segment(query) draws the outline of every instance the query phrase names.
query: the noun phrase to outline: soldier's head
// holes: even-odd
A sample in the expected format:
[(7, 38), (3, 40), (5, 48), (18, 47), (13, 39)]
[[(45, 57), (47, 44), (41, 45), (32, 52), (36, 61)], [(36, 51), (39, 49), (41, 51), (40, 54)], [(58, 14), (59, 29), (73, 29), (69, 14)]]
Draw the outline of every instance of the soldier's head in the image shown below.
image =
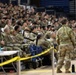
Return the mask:
[(61, 21), (62, 25), (64, 25), (68, 24), (68, 20), (66, 18)]
[(51, 30), (51, 25), (47, 25), (47, 30)]
[(21, 26), (17, 25), (14, 27), (14, 29), (16, 32), (20, 32), (21, 28)]
[(32, 26), (30, 30), (32, 31), (30, 32), (36, 32), (37, 31), (37, 27), (36, 26)]
[(12, 23), (13, 22), (9, 19), (7, 19), (6, 23), (9, 27)]
[(37, 31), (42, 31), (40, 29), (40, 25), (37, 26)]
[(73, 29), (76, 33), (76, 26), (74, 26)]
[(9, 28), (4, 28), (4, 33), (9, 34), (10, 34), (10, 32)]
[(50, 39), (51, 37), (51, 32), (47, 33), (46, 32), (45, 37), (46, 39)]
[(29, 31), (30, 33), (30, 29), (27, 25), (27, 27), (25, 27), (25, 31)]
[(13, 29), (11, 32), (11, 34), (15, 36), (17, 34), (15, 30)]
[(37, 36), (37, 40), (38, 40), (43, 38), (43, 34), (38, 34)]
[(24, 28), (27, 27), (27, 23), (25, 21), (22, 25), (22, 29), (26, 29)]

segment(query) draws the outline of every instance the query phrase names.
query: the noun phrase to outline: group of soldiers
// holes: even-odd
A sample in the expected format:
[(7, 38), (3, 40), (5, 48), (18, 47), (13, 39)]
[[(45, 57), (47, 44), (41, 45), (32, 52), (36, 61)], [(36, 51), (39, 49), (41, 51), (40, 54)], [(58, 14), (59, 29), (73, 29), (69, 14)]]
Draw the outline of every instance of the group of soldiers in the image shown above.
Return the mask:
[[(56, 47), (57, 52), (55, 56), (58, 61), (57, 70), (58, 74), (59, 73), (63, 72), (60, 70), (64, 63), (65, 65), (65, 71), (66, 73), (70, 72), (69, 70), (71, 62), (70, 61), (71, 58), (76, 58), (76, 22), (75, 20), (71, 20), (69, 21), (66, 17), (62, 16), (57, 17), (56, 15), (49, 15), (45, 12), (36, 12), (34, 8), (28, 9), (23, 9), (22, 7), (18, 6), (14, 6), (11, 4), (9, 5), (0, 3), (0, 19), (1, 17), (0, 22), (0, 46), (6, 50), (17, 50), (21, 51), (20, 54), (22, 56), (29, 56), (30, 54), (29, 45), (33, 45), (33, 44), (37, 46), (41, 46), (43, 50), (43, 51), (53, 46), (54, 46), (55, 49)], [(51, 52), (48, 53), (48, 54), (51, 60)], [(72, 56), (75, 55), (75, 57)], [(64, 62), (65, 60), (65, 64)], [(47, 63), (47, 60), (46, 61)]]
[[(53, 46), (53, 43), (54, 39), (52, 38), (55, 38), (55, 33), (54, 33), (50, 31), (46, 31), (44, 35), (44, 32), (40, 30), (42, 29), (37, 28), (37, 26), (30, 26), (32, 27), (26, 26), (26, 22), (24, 22), (22, 26), (18, 25), (17, 25), (13, 27), (10, 25), (8, 25), (1, 29), (0, 37), (1, 35), (0, 40), (0, 45), (2, 49), (3, 47), (3, 50), (11, 51), (14, 50), (19, 50), (20, 52), (20, 56), (22, 57), (26, 57), (31, 55), (31, 53), (29, 49), (30, 44), (31, 45), (35, 45), (39, 47), (40, 46), (41, 46), (43, 51)], [(51, 60), (51, 52), (50, 52), (46, 54), (45, 57), (45, 59), (48, 54), (50, 59)], [(47, 63), (50, 63), (51, 65), (51, 62), (51, 61)]]
[[(26, 47), (32, 44), (39, 45), (37, 46), (42, 45), (44, 49), (46, 49), (50, 47), (53, 42), (53, 38), (55, 38), (55, 34), (52, 32), (51, 34), (50, 31), (47, 31), (45, 34), (45, 36), (43, 32), (39, 31), (38, 30), (36, 26), (30, 27), (27, 26), (28, 27), (24, 27), (26, 26), (26, 23), (22, 23), (24, 24), (22, 26), (18, 25), (17, 25), (13, 27), (10, 25), (4, 27), (3, 30), (2, 32), (1, 30), (0, 37), (1, 35), (0, 40), (0, 46), (4, 48), (6, 50), (15, 50), (24, 51), (20, 49), (28, 49)], [(51, 39), (51, 42), (49, 41), (50, 42), (50, 45), (47, 41), (49, 40), (46, 40), (49, 39), (50, 41), (50, 37)], [(51, 35), (53, 37), (51, 38)]]

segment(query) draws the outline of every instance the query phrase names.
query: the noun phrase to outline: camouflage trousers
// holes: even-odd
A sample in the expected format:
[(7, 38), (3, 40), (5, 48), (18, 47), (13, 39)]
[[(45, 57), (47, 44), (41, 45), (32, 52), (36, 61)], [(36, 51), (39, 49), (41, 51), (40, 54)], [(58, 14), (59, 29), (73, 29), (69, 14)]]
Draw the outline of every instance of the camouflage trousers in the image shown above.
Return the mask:
[[(20, 56), (28, 56), (25, 54), (29, 54), (28, 45), (26, 44), (20, 44), (22, 45), (18, 44), (13, 45), (15, 46), (5, 46), (5, 48), (7, 51), (18, 50), (20, 51)], [(24, 50), (23, 51), (23, 49), (24, 49)]]
[(21, 53), (20, 54), (21, 57), (26, 55), (25, 51), (24, 53), (23, 51), (20, 47), (14, 46), (15, 47), (9, 46), (7, 46), (3, 48), (7, 51), (13, 51), (17, 50)]
[(8, 51), (17, 50), (21, 51), (22, 50), (18, 47), (12, 47), (8, 46), (10, 47), (7, 46), (5, 47), (4, 48)]
[(26, 51), (26, 54), (30, 54), (29, 48), (29, 44), (22, 44), (21, 47), (22, 48), (25, 53)]
[(73, 50), (73, 46), (69, 45), (71, 46), (67, 45), (63, 45), (59, 46), (58, 54), (58, 58), (57, 69), (61, 69), (64, 64), (65, 70), (69, 70), (69, 69), (71, 65), (71, 54), (72, 56), (71, 51)]
[(74, 55), (75, 60), (76, 58), (76, 46), (73, 53)]

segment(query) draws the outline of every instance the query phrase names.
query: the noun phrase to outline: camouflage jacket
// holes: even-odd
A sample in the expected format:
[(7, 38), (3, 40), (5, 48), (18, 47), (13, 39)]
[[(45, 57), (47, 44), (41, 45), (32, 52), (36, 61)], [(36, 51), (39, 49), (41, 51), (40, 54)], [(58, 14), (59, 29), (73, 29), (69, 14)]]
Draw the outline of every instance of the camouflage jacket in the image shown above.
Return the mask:
[(68, 44), (75, 46), (75, 36), (72, 30), (72, 29), (65, 25), (63, 25), (57, 32), (56, 36), (56, 40), (58, 44), (58, 45), (65, 44), (63, 45)]

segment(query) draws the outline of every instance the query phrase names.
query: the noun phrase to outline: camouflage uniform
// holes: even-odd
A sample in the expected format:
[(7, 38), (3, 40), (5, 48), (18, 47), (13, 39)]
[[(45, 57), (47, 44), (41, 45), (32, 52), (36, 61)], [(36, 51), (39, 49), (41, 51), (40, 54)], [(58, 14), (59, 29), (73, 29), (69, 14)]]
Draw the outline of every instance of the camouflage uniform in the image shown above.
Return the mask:
[(51, 31), (47, 31), (44, 36), (45, 39), (49, 42), (50, 46), (53, 46), (54, 41), (52, 37), (52, 32)]
[(1, 42), (3, 39), (3, 34), (4, 33), (0, 32), (0, 47), (4, 47), (3, 46), (1, 43)]
[(33, 41), (30, 41), (31, 44), (35, 41), (37, 37), (36, 33), (32, 33), (34, 32), (30, 33), (30, 39)]
[[(58, 60), (57, 51), (57, 47), (56, 38), (55, 40), (53, 33), (55, 33), (51, 31), (47, 31), (44, 36), (45, 38), (49, 43), (50, 47), (54, 46), (55, 50), (56, 49), (54, 53), (54, 55), (56, 59), (57, 60)], [(52, 49), (50, 52), (51, 54), (52, 55)], [(51, 57), (52, 57), (52, 56), (51, 56)]]
[(25, 30), (23, 33), (24, 38), (24, 42), (27, 43), (31, 42), (30, 41), (29, 39), (30, 37), (30, 32)]
[(0, 20), (0, 28), (3, 28), (5, 25), (5, 23), (2, 23)]
[[(39, 39), (37, 45), (38, 46), (42, 47), (42, 49), (43, 51), (48, 49), (49, 47), (50, 49), (51, 44), (52, 43), (48, 40), (42, 37), (42, 38)], [(42, 60), (44, 66), (45, 65), (51, 65), (51, 51), (49, 51), (49, 52), (43, 55), (42, 54), (43, 60), (43, 62)], [(47, 62), (46, 63), (46, 61), (47, 61)]]
[(75, 44), (74, 55), (76, 59), (76, 32), (74, 32), (75, 36)]
[[(74, 50), (75, 42), (75, 37), (73, 32), (68, 26), (64, 25), (57, 31), (57, 34), (56, 39), (59, 46), (58, 55), (58, 61), (57, 68), (57, 72), (59, 72), (59, 73), (63, 71), (60, 70), (62, 67), (64, 63), (65, 69), (65, 71), (66, 73), (71, 72), (69, 70), (71, 63), (71, 54), (72, 56), (71, 52)], [(65, 60), (65, 64), (64, 62)]]
[(22, 44), (24, 39), (24, 38), (21, 33), (17, 33), (15, 36), (16, 40), (17, 43)]
[(15, 44), (15, 39), (12, 39), (14, 38), (10, 35), (5, 34), (4, 37), (5, 44), (5, 48), (8, 50), (17, 50), (21, 51), (21, 49), (13, 44)]
[(49, 48), (50, 48), (51, 44), (51, 42), (45, 38), (44, 37), (42, 34), (40, 37), (40, 39), (38, 39), (37, 44), (37, 46), (41, 46), (43, 50), (43, 51)]
[[(1, 47), (6, 48), (5, 46), (7, 45), (5, 41), (5, 34), (6, 33), (2, 32), (1, 33), (0, 41), (4, 41), (4, 45), (0, 43)], [(11, 47), (8, 47), (8, 50), (12, 50)]]
[(20, 44), (20, 48), (26, 52), (28, 54), (29, 54), (29, 50), (28, 49), (29, 43), (26, 43), (26, 42), (22, 34), (21, 33), (17, 33), (14, 37), (15, 37), (17, 45)]

